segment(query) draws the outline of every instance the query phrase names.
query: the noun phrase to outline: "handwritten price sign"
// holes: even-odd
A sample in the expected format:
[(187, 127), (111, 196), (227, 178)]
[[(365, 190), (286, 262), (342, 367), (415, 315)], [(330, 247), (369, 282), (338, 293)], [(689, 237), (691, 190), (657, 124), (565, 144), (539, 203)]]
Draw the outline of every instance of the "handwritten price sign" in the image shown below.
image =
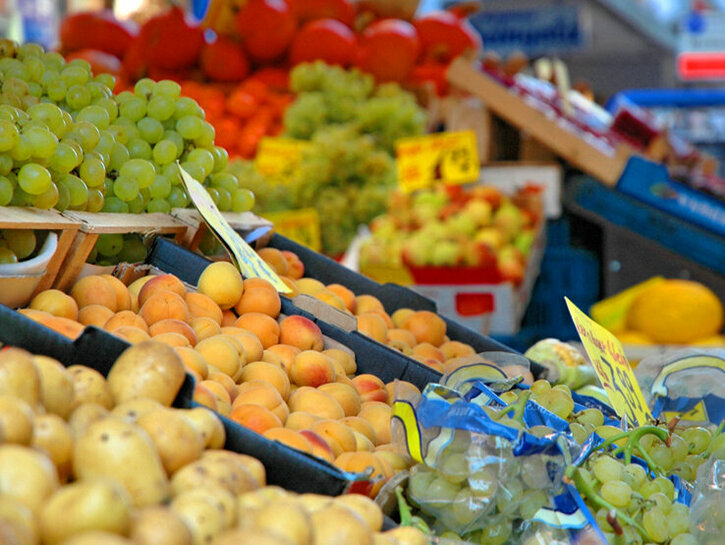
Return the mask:
[(405, 191), (409, 192), (427, 187), (440, 182), (451, 185), (463, 184), (478, 180), (480, 172), (480, 165), (477, 151), (476, 138), (474, 131), (464, 131), (460, 132), (448, 132), (401, 139), (395, 143), (397, 171), (400, 186)]
[(607, 393), (614, 409), (620, 417), (626, 417), (631, 422), (641, 425), (649, 424), (652, 418), (639, 386), (619, 341), (612, 333), (592, 320), (567, 298), (565, 298), (568, 308), (578, 332), (580, 338), (604, 389)]
[(262, 216), (273, 223), (276, 232), (315, 251), (321, 251), (321, 237), (319, 216), (316, 210), (312, 208), (267, 213)]
[(291, 139), (266, 137), (261, 139), (255, 160), (255, 166), (259, 172), (268, 177), (273, 183), (287, 183), (291, 178), (294, 171), (299, 165), (302, 159), (303, 153), (313, 145), (309, 142)]

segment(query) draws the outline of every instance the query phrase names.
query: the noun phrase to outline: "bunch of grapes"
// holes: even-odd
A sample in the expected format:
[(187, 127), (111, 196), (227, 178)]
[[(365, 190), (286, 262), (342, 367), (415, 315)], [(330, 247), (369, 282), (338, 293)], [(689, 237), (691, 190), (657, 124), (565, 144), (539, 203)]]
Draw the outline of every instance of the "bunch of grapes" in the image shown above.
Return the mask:
[(16, 229), (5, 229), (0, 231), (0, 264), (10, 264), (31, 257), (36, 247), (36, 236), (34, 230)]
[(94, 77), (87, 62), (79, 59), (68, 62), (58, 53), (45, 51), (37, 44), (18, 45), (9, 40), (1, 40), (0, 46), (0, 205), (29, 206), (46, 209), (116, 212), (169, 212), (171, 208), (188, 206), (190, 201), (181, 183), (176, 161), (204, 186), (221, 210), (246, 211), (254, 205), (254, 195), (248, 190), (240, 187), (237, 179), (225, 171), (229, 157), (224, 149), (214, 145), (215, 129), (206, 121), (204, 112), (194, 100), (180, 96), (180, 85), (171, 81), (140, 80), (132, 90), (113, 95), (115, 80), (105, 73)]

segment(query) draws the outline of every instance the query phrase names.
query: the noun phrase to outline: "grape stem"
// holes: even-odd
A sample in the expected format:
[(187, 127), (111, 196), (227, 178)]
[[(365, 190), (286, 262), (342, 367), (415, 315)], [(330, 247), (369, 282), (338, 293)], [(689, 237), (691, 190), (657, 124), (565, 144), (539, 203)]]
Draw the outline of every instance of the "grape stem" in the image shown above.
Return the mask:
[(508, 414), (514, 412), (510, 419), (518, 422), (524, 427), (524, 422), (523, 418), (526, 405), (531, 395), (530, 390), (525, 390), (520, 393), (518, 398), (515, 403), (508, 405), (499, 412), (498, 419), (499, 421)]
[[(663, 441), (667, 441), (669, 434), (667, 430), (654, 426), (643, 426), (613, 436), (607, 439), (601, 444), (590, 452), (588, 456), (580, 461), (579, 465), (589, 459), (592, 454), (597, 451), (606, 449), (610, 447), (618, 441), (626, 438), (626, 442), (623, 446), (619, 446), (610, 453), (614, 456), (623, 452), (625, 464), (630, 464), (634, 449), (637, 448), (639, 453), (647, 464), (649, 469), (655, 473), (664, 474), (664, 470), (652, 460), (648, 453), (640, 446), (640, 439), (646, 435), (651, 434), (656, 436)], [(568, 476), (572, 476), (570, 471)]]
[(574, 483), (578, 491), (596, 507), (606, 509), (611, 517), (612, 513), (616, 514), (616, 518), (626, 523), (636, 529), (640, 534), (646, 543), (653, 541), (642, 526), (626, 514), (602, 498), (595, 490), (595, 485), (594, 481), (588, 478), (583, 471), (578, 468), (574, 468), (573, 477)]
[(411, 526), (420, 530), (426, 534), (430, 534), (431, 532), (430, 528), (426, 522), (421, 518), (412, 514), (412, 511), (403, 494), (402, 487), (398, 486), (395, 491), (398, 502), (398, 508), (400, 516), (400, 526)]
[(703, 452), (702, 456), (706, 458), (711, 454), (714, 442), (715, 439), (722, 433), (725, 428), (725, 418), (720, 423), (718, 427), (713, 434), (711, 438), (707, 449)]

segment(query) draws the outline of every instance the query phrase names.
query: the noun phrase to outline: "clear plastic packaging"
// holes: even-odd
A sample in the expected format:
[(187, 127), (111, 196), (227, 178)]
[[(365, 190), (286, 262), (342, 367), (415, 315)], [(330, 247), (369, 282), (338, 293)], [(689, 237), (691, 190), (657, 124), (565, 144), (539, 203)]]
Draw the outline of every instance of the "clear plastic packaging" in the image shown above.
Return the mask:
[(712, 458), (698, 467), (695, 486), (690, 507), (690, 533), (696, 538), (699, 545), (722, 545), (725, 534), (725, 461)]

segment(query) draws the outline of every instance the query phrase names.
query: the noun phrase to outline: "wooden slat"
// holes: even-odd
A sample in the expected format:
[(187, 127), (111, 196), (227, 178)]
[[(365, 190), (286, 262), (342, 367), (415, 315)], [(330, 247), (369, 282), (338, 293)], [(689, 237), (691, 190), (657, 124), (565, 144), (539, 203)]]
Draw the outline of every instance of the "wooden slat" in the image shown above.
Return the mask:
[(72, 211), (65, 211), (64, 216), (81, 224), (80, 228), (81, 232), (99, 234), (120, 233), (118, 234), (132, 233), (149, 234), (153, 233), (182, 235), (188, 227), (177, 219), (168, 214), (158, 213), (132, 214), (102, 213), (96, 213)]
[(469, 61), (459, 58), (452, 63), (447, 73), (448, 80), (458, 88), (464, 90), (481, 99), (490, 110), (510, 124), (529, 135), (570, 163), (610, 186), (616, 184), (633, 150), (627, 146), (619, 146), (613, 155), (609, 155), (593, 147), (573, 133), (565, 129), (541, 112), (530, 106), (521, 98), (509, 92), (506, 88), (484, 73), (475, 68)]
[(78, 228), (62, 230), (58, 239), (56, 251), (47, 266), (46, 271), (36, 288), (33, 295), (52, 287), (60, 271), (62, 265), (78, 233)]
[(28, 207), (9, 207), (0, 207), (0, 229), (15, 228), (56, 230), (57, 229), (78, 228), (79, 222), (73, 219), (65, 217), (59, 212), (55, 210), (44, 210)]
[(96, 233), (81, 232), (76, 236), (67, 254), (54, 283), (55, 288), (66, 292), (70, 290), (85, 265), (87, 259), (93, 249), (99, 235)]

